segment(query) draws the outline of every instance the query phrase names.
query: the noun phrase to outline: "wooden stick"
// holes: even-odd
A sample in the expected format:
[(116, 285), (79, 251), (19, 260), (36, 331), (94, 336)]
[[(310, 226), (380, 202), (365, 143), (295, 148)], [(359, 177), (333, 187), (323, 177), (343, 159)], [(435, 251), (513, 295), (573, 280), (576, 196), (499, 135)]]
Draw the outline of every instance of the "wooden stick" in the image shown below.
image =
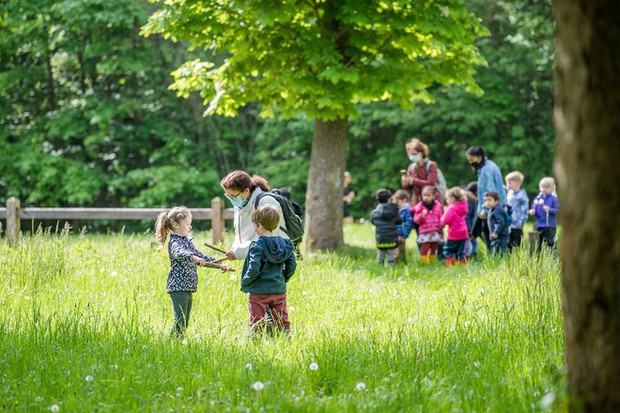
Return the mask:
[(205, 242), (204, 244), (205, 246), (214, 250), (221, 253), (226, 254), (226, 251), (223, 250), (207, 243)]
[[(204, 267), (215, 268), (222, 270), (224, 268), (219, 264), (218, 264), (211, 262), (206, 262), (206, 263), (204, 266)], [(236, 271), (232, 268), (229, 268), (225, 271)]]

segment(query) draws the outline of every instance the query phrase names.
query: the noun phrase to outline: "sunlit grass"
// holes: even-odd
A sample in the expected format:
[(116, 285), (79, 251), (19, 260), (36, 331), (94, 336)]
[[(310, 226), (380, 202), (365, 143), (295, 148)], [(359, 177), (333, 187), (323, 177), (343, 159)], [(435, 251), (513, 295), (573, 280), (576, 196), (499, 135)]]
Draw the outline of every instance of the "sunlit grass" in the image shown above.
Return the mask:
[[(293, 333), (289, 336), (250, 336), (247, 331), (247, 296), (239, 291), (239, 274), (202, 269), (186, 340), (168, 339), (173, 314), (165, 286), (169, 262), (165, 250), (154, 249), (152, 236), (119, 234), (104, 236), (41, 233), (23, 238), (20, 248), (0, 247), (0, 384), (0, 410), (35, 411), (277, 411), (549, 411), (562, 408), (566, 382), (563, 364), (563, 327), (560, 305), (560, 273), (558, 263), (546, 254), (535, 260), (524, 249), (507, 261), (483, 260), (464, 267), (421, 266), (415, 262), (415, 245), (410, 245), (408, 267), (383, 268), (376, 265), (372, 226), (358, 224), (345, 226), (346, 248), (304, 259), (289, 285), (288, 299)], [(199, 246), (211, 236), (199, 232), (194, 242)], [(233, 263), (239, 271), (242, 262)]]

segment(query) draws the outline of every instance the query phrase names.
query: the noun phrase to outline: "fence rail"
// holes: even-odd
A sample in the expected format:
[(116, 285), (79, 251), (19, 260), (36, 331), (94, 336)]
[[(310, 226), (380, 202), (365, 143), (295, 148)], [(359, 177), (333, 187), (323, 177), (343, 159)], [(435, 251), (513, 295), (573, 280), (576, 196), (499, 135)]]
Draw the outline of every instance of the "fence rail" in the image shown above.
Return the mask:
[[(19, 239), (20, 231), (20, 223), (21, 219), (30, 220), (38, 219), (43, 220), (55, 219), (62, 220), (96, 220), (100, 219), (119, 220), (153, 220), (165, 209), (161, 208), (41, 208), (35, 207), (21, 208), (19, 199), (12, 197), (7, 200), (7, 208), (0, 208), (0, 219), (6, 220), (6, 232), (8, 245), (16, 245)], [(211, 208), (190, 208), (194, 220), (210, 220), (212, 224), (213, 243), (217, 244), (222, 241), (225, 228), (225, 219), (232, 220), (235, 215), (232, 208), (224, 209), (224, 202), (221, 198), (217, 197), (211, 201)]]

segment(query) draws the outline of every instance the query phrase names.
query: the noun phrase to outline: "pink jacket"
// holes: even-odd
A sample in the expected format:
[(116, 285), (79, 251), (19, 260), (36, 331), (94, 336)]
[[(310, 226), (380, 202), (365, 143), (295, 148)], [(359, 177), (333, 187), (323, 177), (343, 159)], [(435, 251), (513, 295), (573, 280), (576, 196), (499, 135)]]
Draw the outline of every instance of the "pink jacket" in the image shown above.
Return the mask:
[(465, 220), (468, 210), (467, 200), (462, 200), (454, 204), (448, 205), (441, 219), (441, 226), (448, 225), (448, 231), (447, 240), (463, 240), (469, 238), (469, 234), (467, 224)]
[[(419, 225), (419, 233), (422, 234), (441, 231), (441, 226), (440, 221), (442, 214), (442, 207), (440, 202), (435, 201), (433, 207), (430, 211), (420, 202), (414, 206), (411, 210), (414, 216), (414, 222)], [(427, 210), (427, 213), (423, 219), (422, 214), (423, 210)]]

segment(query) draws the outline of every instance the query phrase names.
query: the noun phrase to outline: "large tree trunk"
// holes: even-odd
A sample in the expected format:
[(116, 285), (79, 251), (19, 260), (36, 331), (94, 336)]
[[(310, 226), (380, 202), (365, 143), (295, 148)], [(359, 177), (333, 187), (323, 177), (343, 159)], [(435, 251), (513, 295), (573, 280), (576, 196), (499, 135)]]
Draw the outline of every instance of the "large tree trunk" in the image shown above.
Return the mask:
[(572, 411), (605, 412), (620, 412), (620, 237), (618, 233), (620, 201), (620, 44), (620, 2), (616, 0), (555, 0), (557, 30), (556, 53), (557, 87), (555, 118), (558, 139), (556, 174), (558, 179), (563, 231), (561, 246), (566, 334), (566, 352)]
[(343, 187), (342, 183), (346, 160), (347, 152), (348, 119), (340, 119), (333, 121), (324, 121), (317, 119), (315, 123), (312, 145), (311, 160), (306, 198), (306, 252), (335, 248), (343, 243), (342, 221), (343, 215)]

